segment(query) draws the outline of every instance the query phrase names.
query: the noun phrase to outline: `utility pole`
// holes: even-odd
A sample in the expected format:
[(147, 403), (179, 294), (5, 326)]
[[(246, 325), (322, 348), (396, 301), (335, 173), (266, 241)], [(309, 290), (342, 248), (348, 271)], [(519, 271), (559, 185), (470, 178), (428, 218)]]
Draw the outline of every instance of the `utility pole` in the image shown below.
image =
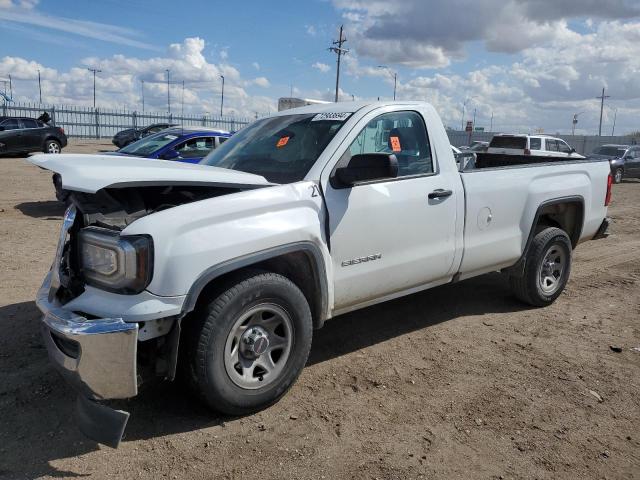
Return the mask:
[(93, 68), (87, 68), (87, 70), (93, 73), (93, 107), (95, 111), (96, 105), (96, 73), (101, 73), (102, 71), (98, 69)]
[(42, 96), (41, 79), (40, 71), (38, 68), (38, 77), (39, 95), (39, 103), (42, 104)]
[(339, 102), (339, 84), (340, 72), (341, 56), (349, 52), (350, 51), (341, 47), (347, 40), (343, 35), (343, 25), (341, 25), (339, 32), (339, 39), (333, 42), (333, 46), (328, 49), (337, 54), (337, 64), (336, 77), (335, 98), (335, 102)]
[(493, 123), (494, 113), (492, 110), (491, 117), (490, 126), (490, 130), (488, 131), (493, 132)]
[(12, 81), (12, 78), (10, 73), (8, 76), (9, 82), (10, 93), (10, 97), (13, 101)]
[(166, 69), (167, 79), (167, 97), (168, 111), (169, 115), (171, 113), (170, 94), (170, 69)]
[(601, 96), (596, 98), (601, 100), (600, 123), (599, 121), (599, 132), (598, 136), (601, 136), (602, 132), (602, 122), (603, 116), (604, 102), (605, 98), (610, 98), (610, 96), (606, 95), (605, 97), (605, 88), (603, 87)]
[(141, 87), (142, 105), (142, 112), (143, 114), (145, 110), (145, 106), (144, 89), (144, 83), (145, 83), (144, 79), (141, 79)]
[(388, 66), (384, 65), (379, 65), (378, 68), (386, 69), (390, 75), (392, 75), (394, 79), (394, 85), (393, 98), (394, 102), (396, 100), (397, 80), (397, 72), (391, 70)]
[(220, 115), (222, 118), (223, 114), (224, 96), (224, 91), (225, 77), (222, 75), (220, 75), (220, 76), (222, 80), (221, 97)]
[(476, 119), (476, 113), (477, 109), (475, 108), (474, 107), (473, 120), (473, 128), (475, 131)]

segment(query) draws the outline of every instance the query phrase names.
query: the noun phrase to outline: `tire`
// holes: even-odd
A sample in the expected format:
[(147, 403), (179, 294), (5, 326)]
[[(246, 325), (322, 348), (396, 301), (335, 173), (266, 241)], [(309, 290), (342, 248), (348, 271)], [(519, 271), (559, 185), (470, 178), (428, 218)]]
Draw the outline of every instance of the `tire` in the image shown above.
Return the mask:
[(613, 179), (614, 183), (618, 184), (621, 183), (621, 182), (623, 178), (624, 172), (622, 168), (617, 168), (614, 172)]
[(66, 204), (69, 199), (70, 193), (69, 191), (63, 188), (60, 174), (54, 173), (52, 177), (52, 181), (54, 186), (56, 199), (61, 202)]
[[(294, 383), (306, 363), (311, 346), (313, 330), (311, 312), (306, 298), (296, 285), (281, 275), (263, 272), (254, 272), (211, 300), (196, 316), (187, 331), (187, 380), (190, 385), (209, 407), (223, 414), (244, 415), (261, 410), (278, 401)], [(258, 349), (263, 347), (265, 351), (261, 354)]]
[(535, 235), (526, 256), (524, 274), (520, 276), (510, 276), (510, 285), (513, 292), (518, 299), (533, 306), (541, 307), (549, 305), (555, 301), (563, 291), (570, 276), (572, 247), (567, 233), (557, 227), (546, 228)]
[(56, 154), (61, 153), (62, 147), (61, 149), (61, 145), (58, 141), (53, 139), (45, 140), (45, 144), (42, 152), (47, 153)]

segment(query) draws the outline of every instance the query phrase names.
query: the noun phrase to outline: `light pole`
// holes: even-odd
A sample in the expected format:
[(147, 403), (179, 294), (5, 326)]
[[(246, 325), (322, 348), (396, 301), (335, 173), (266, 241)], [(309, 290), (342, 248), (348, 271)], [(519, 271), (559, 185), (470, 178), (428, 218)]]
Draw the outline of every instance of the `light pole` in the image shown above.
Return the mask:
[(617, 112), (618, 108), (617, 107), (613, 109), (614, 111), (614, 118), (613, 123), (611, 136), (614, 136), (616, 121), (617, 116)]
[(491, 115), (490, 128), (490, 132), (493, 132), (493, 126), (494, 112), (492, 111)]
[(578, 122), (578, 117), (581, 113), (582, 114), (586, 112), (578, 112), (580, 113), (576, 113), (573, 115), (572, 126), (572, 136), (576, 135), (575, 134), (575, 128)]
[(39, 95), (39, 103), (42, 104), (42, 95), (41, 80), (41, 76), (39, 68), (38, 71), (38, 77)]
[(394, 80), (394, 85), (393, 98), (394, 102), (396, 100), (397, 80), (397, 72), (391, 70), (388, 66), (384, 65), (378, 65), (378, 68), (384, 69), (388, 71), (389, 74), (393, 76)]
[(141, 87), (142, 105), (142, 112), (143, 114), (145, 110), (145, 106), (144, 89), (144, 83), (145, 83), (144, 79), (141, 79)]
[(476, 98), (473, 96), (471, 97), (467, 97), (465, 101), (463, 102), (462, 107), (462, 114), (461, 125), (461, 129), (463, 132), (465, 128), (464, 121), (464, 117), (466, 105), (468, 104), (468, 102), (474, 98)]
[(601, 96), (596, 98), (601, 100), (600, 120), (599, 125), (599, 132), (598, 136), (601, 136), (602, 132), (602, 121), (603, 117), (604, 101), (606, 98), (610, 98), (610, 96), (606, 95), (605, 94), (605, 88), (603, 87)]
[(100, 73), (103, 71), (98, 69), (92, 68), (87, 68), (87, 70), (93, 73), (93, 107), (95, 111), (96, 105), (96, 73)]
[(167, 93), (168, 111), (169, 115), (171, 112), (170, 106), (171, 108), (170, 101), (170, 69), (166, 69), (167, 81)]
[(222, 80), (221, 97), (220, 115), (222, 118), (223, 113), (224, 97), (224, 91), (225, 77), (222, 75), (220, 75), (220, 76)]

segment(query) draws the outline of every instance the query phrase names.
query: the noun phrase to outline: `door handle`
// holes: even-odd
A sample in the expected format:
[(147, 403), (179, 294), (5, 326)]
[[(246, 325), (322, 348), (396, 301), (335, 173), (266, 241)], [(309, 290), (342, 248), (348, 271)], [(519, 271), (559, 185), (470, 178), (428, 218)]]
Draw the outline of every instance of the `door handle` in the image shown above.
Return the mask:
[(431, 199), (444, 198), (448, 197), (452, 195), (452, 190), (437, 189), (428, 194), (428, 198)]

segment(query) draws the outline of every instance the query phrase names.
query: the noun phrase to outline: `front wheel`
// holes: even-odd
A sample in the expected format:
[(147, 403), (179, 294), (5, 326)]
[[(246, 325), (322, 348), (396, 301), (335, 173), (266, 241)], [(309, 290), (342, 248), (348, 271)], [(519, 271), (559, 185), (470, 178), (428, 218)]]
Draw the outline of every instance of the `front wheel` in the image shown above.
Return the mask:
[(535, 235), (526, 256), (524, 274), (520, 276), (510, 276), (510, 284), (513, 292), (519, 300), (534, 306), (545, 306), (554, 302), (560, 295), (565, 287), (570, 275), (572, 249), (571, 242), (567, 234), (559, 228), (546, 228)]
[(44, 150), (43, 148), (44, 153), (57, 154), (61, 152), (61, 145), (58, 141), (54, 140), (47, 140), (45, 143)]
[(312, 318), (307, 300), (298, 287), (285, 277), (272, 273), (255, 273), (217, 296), (197, 315), (188, 333), (189, 350), (188, 355), (190, 383), (211, 408), (225, 414), (238, 415), (252, 413), (267, 407), (280, 399), (293, 384), (304, 367), (310, 350), (312, 337)]

